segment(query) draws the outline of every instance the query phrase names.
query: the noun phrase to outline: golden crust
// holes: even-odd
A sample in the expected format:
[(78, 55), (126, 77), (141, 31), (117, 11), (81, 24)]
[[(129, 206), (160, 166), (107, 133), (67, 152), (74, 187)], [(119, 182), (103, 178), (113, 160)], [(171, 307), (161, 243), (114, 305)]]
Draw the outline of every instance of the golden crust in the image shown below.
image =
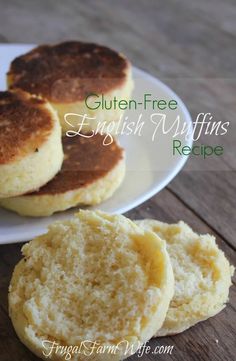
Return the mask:
[[(64, 160), (61, 171), (48, 183), (37, 191), (29, 194), (26, 196), (38, 196), (48, 194), (54, 195), (85, 187), (103, 177), (114, 168), (123, 157), (123, 149), (119, 147), (115, 140), (109, 145), (103, 145), (104, 135), (96, 134), (87, 139), (80, 136), (72, 137), (63, 136), (62, 140), (64, 155)], [(88, 132), (86, 136), (90, 136)]]
[(87, 95), (91, 93), (107, 93), (114, 89), (118, 88), (125, 83), (127, 76), (127, 70), (130, 65), (124, 56), (104, 46), (76, 41), (69, 41), (54, 45), (43, 45), (36, 48), (26, 54), (16, 58), (12, 63), (8, 75), (9, 85), (13, 88), (20, 88), (33, 94), (36, 94), (46, 98), (51, 102), (60, 103), (67, 103), (84, 100)]
[(46, 101), (31, 95), (25, 92), (19, 90), (14, 92), (6, 91), (0, 92), (0, 164), (6, 164), (14, 160), (32, 152), (37, 152), (40, 147), (45, 141), (53, 129), (54, 121), (50, 112), (45, 106), (47, 104)]

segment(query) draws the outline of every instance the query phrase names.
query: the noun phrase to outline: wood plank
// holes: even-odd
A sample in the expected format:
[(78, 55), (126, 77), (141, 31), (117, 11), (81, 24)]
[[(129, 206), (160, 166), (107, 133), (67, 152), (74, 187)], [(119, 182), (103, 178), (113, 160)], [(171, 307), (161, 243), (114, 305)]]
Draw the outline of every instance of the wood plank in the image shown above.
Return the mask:
[[(194, 6), (187, 1), (179, 1), (169, 0), (161, 3), (154, 0), (150, 0), (147, 6), (146, 0), (140, 0), (138, 6), (135, 0), (127, 0), (125, 7), (116, 2), (111, 4), (109, 0), (105, 0), (98, 2), (91, 0), (84, 2), (71, 1), (69, 6), (65, 3), (56, 3), (52, 0), (48, 0), (43, 8), (40, 3), (24, 0), (24, 6), (17, 0), (11, 0), (11, 6), (2, 8), (1, 34), (5, 36), (10, 42), (45, 42), (56, 41), (68, 38), (80, 38), (87, 40), (101, 41), (110, 45), (116, 44), (131, 55), (133, 54), (135, 62), (141, 62), (150, 72), (150, 65), (160, 69), (163, 77), (171, 74), (181, 76), (189, 75), (193, 77), (210, 74), (215, 77), (231, 77), (235, 74), (234, 59), (234, 47), (233, 49), (234, 36), (230, 36), (229, 31), (223, 32), (224, 24), (230, 13), (232, 17), (235, 11), (231, 1), (227, 0), (222, 5), (219, 0), (215, 2), (221, 7), (220, 22), (218, 14), (210, 16), (211, 8), (202, 1)], [(223, 50), (219, 56), (215, 56), (219, 51), (219, 47)]]
[(212, 171), (210, 172), (182, 172), (169, 186), (172, 192), (176, 194), (181, 199), (202, 219), (207, 223), (234, 247), (236, 247), (235, 229), (236, 215), (235, 211), (236, 207), (236, 171), (221, 172)]

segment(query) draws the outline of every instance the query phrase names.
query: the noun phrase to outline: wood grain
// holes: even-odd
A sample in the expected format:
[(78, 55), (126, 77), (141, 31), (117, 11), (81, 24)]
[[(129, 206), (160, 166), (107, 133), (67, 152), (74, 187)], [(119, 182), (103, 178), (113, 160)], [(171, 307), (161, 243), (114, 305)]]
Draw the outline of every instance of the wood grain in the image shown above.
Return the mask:
[[(222, 144), (225, 148), (224, 156), (206, 160), (191, 158), (184, 169), (166, 189), (141, 206), (127, 213), (132, 219), (149, 217), (168, 222), (175, 222), (182, 218), (200, 233), (208, 232), (215, 235), (218, 243), (232, 263), (236, 265), (235, 250), (236, 242), (235, 238), (236, 180), (235, 176), (236, 164), (235, 150), (236, 134), (236, 104), (235, 100), (236, 86), (235, 48), (236, 34), (236, 6), (234, 0), (208, 0), (167, 0), (162, 2), (154, 0), (127, 0), (123, 2), (113, 2), (109, 0), (90, 0), (84, 1), (70, 0), (66, 2), (50, 0), (39, 1), (21, 0), (0, 1), (0, 42), (39, 43), (57, 42), (67, 39), (78, 39), (106, 44), (124, 52), (135, 65), (144, 69), (163, 80), (172, 87), (187, 105), (194, 119), (199, 112), (211, 112), (219, 120), (231, 120), (230, 132), (224, 137), (203, 137), (200, 143)], [(236, 314), (235, 309), (236, 291), (233, 285), (230, 294), (230, 301), (225, 310), (215, 317), (199, 324), (184, 333), (172, 337), (155, 339), (150, 342), (152, 350), (158, 345), (174, 345), (173, 355), (145, 355), (141, 358), (133, 356), (130, 360), (203, 361), (234, 361), (236, 352), (235, 339)], [(6, 245), (0, 247), (0, 361), (25, 361), (38, 360), (20, 342), (16, 336), (7, 315), (7, 289), (14, 266), (20, 258), (20, 245)]]
[(203, 220), (208, 224), (227, 242), (231, 244), (234, 249), (236, 249), (235, 224), (236, 224), (236, 188), (236, 171), (216, 171), (206, 172), (201, 171), (197, 172), (183, 172), (167, 187), (191, 208)]

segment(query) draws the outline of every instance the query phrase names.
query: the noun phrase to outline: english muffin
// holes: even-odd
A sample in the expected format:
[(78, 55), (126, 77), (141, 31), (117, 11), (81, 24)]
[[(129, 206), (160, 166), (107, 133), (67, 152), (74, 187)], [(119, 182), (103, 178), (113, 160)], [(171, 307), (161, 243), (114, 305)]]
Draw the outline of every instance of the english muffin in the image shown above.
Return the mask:
[(64, 160), (61, 171), (48, 183), (37, 191), (32, 193), (16, 197), (0, 200), (0, 205), (10, 210), (15, 211), (21, 215), (30, 216), (48, 216), (55, 212), (64, 210), (79, 205), (95, 205), (109, 198), (121, 184), (125, 174), (125, 162), (123, 149), (119, 146), (115, 140), (109, 145), (104, 145), (105, 136), (98, 134), (87, 133), (83, 136), (70, 137), (64, 136), (63, 139)]
[(147, 230), (153, 231), (164, 240), (166, 240), (167, 250), (170, 256), (175, 279), (175, 292), (163, 326), (156, 334), (156, 336), (163, 336), (180, 333), (199, 322), (217, 314), (224, 308), (228, 299), (229, 292), (229, 288), (231, 284), (231, 276), (235, 269), (230, 265), (224, 254), (218, 247), (213, 236), (207, 235), (199, 235), (192, 230), (188, 225), (181, 221), (176, 224), (168, 224), (153, 220), (143, 220), (135, 222), (140, 226)]
[[(97, 105), (96, 101), (103, 95), (108, 102), (114, 98), (128, 100), (130, 97), (133, 86), (131, 71), (131, 66), (128, 60), (121, 54), (104, 46), (76, 41), (69, 41), (54, 45), (43, 45), (36, 48), (26, 54), (15, 59), (11, 64), (8, 74), (8, 83), (11, 88), (20, 88), (32, 94), (39, 95), (49, 101), (52, 106), (58, 113), (62, 128), (64, 132), (70, 129), (87, 131), (93, 129), (97, 129), (99, 124), (100, 134), (102, 128), (105, 133), (106, 127), (110, 122), (109, 132), (112, 133), (115, 128), (116, 121), (118, 121), (123, 114), (123, 110), (113, 108), (110, 110), (100, 108), (94, 109)], [(88, 119), (82, 125), (82, 114), (95, 119)], [(87, 105), (86, 98), (92, 94), (97, 96), (89, 97)], [(65, 119), (65, 115), (71, 112), (71, 116)]]
[(44, 100), (40, 99), (20, 90), (12, 92), (6, 91), (0, 92), (0, 198), (16, 196), (27, 192), (36, 190), (54, 177), (61, 167), (63, 159), (60, 124), (57, 115), (50, 105)]
[[(50, 227), (48, 233), (36, 238), (22, 248), (24, 258), (16, 265), (9, 289), (9, 313), (17, 334), (23, 343), (34, 353), (42, 359), (63, 360), (66, 356), (61, 354), (62, 349), (56, 349), (56, 345), (67, 347), (73, 347), (72, 360), (85, 360), (108, 361), (125, 359), (150, 338), (163, 323), (174, 288), (173, 273), (164, 241), (152, 232), (144, 230), (123, 216), (119, 215), (109, 215), (101, 212), (81, 211), (68, 221), (57, 222)], [(55, 349), (50, 348), (54, 342)]]

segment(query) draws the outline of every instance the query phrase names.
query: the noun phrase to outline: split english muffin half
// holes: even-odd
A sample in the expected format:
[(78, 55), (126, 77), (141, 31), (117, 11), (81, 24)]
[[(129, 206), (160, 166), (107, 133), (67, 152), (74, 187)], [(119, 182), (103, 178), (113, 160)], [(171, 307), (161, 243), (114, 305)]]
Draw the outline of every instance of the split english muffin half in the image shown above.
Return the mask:
[(61, 127), (57, 115), (50, 105), (44, 100), (19, 90), (17, 91), (4, 91), (0, 92), (0, 199), (20, 195), (30, 191), (36, 190), (54, 177), (61, 167), (63, 159), (63, 155), (61, 139)]
[(175, 292), (163, 326), (157, 331), (156, 336), (163, 336), (175, 334), (182, 332), (197, 323), (215, 315), (221, 311), (225, 306), (228, 299), (231, 282), (231, 277), (234, 271), (234, 267), (230, 265), (224, 254), (218, 247), (213, 236), (207, 235), (199, 235), (192, 230), (188, 225), (181, 221), (176, 224), (169, 224), (150, 219), (137, 221), (136, 222), (139, 226), (146, 230), (153, 231), (166, 242), (172, 265), (175, 279)]
[[(144, 230), (122, 215), (110, 215), (97, 211), (81, 211), (68, 221), (57, 222), (50, 227), (48, 233), (36, 238), (22, 248), (24, 258), (16, 265), (9, 289), (9, 313), (15, 329), (22, 342), (39, 357), (45, 359), (50, 351), (50, 340), (64, 346), (73, 345), (80, 346), (84, 340), (97, 341), (99, 346), (110, 347), (118, 346), (116, 353), (96, 352), (96, 347), (90, 357), (83, 353), (83, 346), (80, 354), (75, 354), (73, 360), (85, 360), (108, 361), (125, 359), (139, 347), (153, 336), (162, 325), (173, 294), (174, 282), (172, 269), (164, 241), (152, 232)], [(61, 360), (65, 357), (55, 353), (55, 349), (50, 356), (52, 360)], [(127, 352), (127, 344), (132, 348)]]
[[(114, 129), (114, 124), (118, 122), (124, 111), (120, 109), (113, 110), (95, 109), (94, 104), (98, 97), (91, 98), (88, 105), (85, 100), (91, 94), (98, 96), (104, 95), (107, 101), (111, 100), (115, 97), (119, 99), (129, 100), (133, 88), (133, 84), (131, 66), (128, 60), (121, 54), (107, 47), (95, 44), (85, 43), (77, 41), (69, 41), (54, 45), (42, 45), (23, 55), (18, 57), (12, 62), (7, 76), (9, 88), (20, 88), (32, 94), (39, 95), (47, 100), (58, 113), (63, 132), (70, 130), (76, 131), (78, 129), (85, 132), (98, 129), (99, 124), (104, 134), (110, 123), (113, 123), (108, 133), (112, 133)], [(87, 119), (80, 128), (84, 114), (93, 119)], [(76, 114), (65, 119), (65, 114)]]

